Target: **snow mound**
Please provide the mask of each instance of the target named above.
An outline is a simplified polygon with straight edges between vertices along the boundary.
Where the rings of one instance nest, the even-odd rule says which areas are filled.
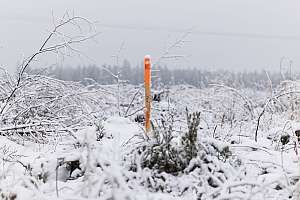
[[[123,146],[127,143],[133,138],[136,137],[141,136],[142,129],[140,128],[138,124],[133,122],[126,118],[120,117],[111,117],[106,120],[103,124],[104,129],[106,135],[111,137],[119,146]]]

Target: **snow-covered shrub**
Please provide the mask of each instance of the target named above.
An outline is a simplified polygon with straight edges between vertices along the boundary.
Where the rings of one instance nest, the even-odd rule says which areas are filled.
[[[195,112],[191,114],[189,113],[187,109],[186,108],[186,112],[187,124],[188,129],[186,132],[182,137],[181,141],[183,149],[183,156],[185,163],[185,165],[188,165],[191,160],[195,157],[196,157],[199,149],[197,141],[197,134],[200,122],[200,112]]]
[[[274,95],[274,99],[276,99],[278,103],[281,107],[281,111],[287,112],[288,115],[291,120],[295,120],[299,121],[300,120],[299,116],[300,112],[300,97],[299,92],[300,94],[300,82],[296,81],[286,80],[287,81],[282,81],[276,90],[276,94]]]
[[[232,126],[236,124],[236,122],[248,121],[254,118],[254,107],[253,103],[249,97],[242,91],[240,91],[234,88],[228,87],[223,85],[219,85],[215,84],[213,88],[213,95],[209,98],[211,98],[212,108],[214,110],[215,118],[221,124],[228,123]]]
[[[186,153],[181,145],[177,147],[181,150],[176,152],[180,155],[176,159],[180,159],[182,170],[175,173],[170,173],[166,170],[163,172],[159,165],[165,166],[166,164],[165,160],[156,160],[156,168],[151,169],[148,167],[133,171],[135,179],[129,179],[128,184],[134,184],[131,182],[135,181],[152,192],[158,192],[169,193],[175,196],[185,196],[188,194],[192,196],[192,199],[213,199],[219,196],[220,194],[218,190],[224,184],[234,175],[236,170],[241,166],[241,162],[238,158],[233,156],[228,144],[214,139],[204,139],[200,141],[197,139],[197,152],[196,156],[192,158],[188,164],[185,163],[187,159],[183,157]],[[144,157],[143,152],[139,156]],[[157,156],[156,154],[152,154],[153,156]],[[142,157],[142,165],[144,161]],[[141,161],[138,158],[137,161]],[[168,165],[173,164],[173,162]],[[141,165],[142,167],[146,166]]]
[[[152,137],[149,142],[149,143],[142,147],[143,154],[142,162],[141,164],[144,169],[146,167],[161,172],[173,173],[174,174],[179,172],[184,169],[184,162],[180,155],[180,151],[179,146],[176,145],[173,140],[174,138],[174,115],[165,115],[161,114],[161,119],[156,121],[156,124],[153,125]]]
[[[173,115],[170,115],[167,121],[165,121],[166,117],[162,118],[159,124],[153,127],[153,137],[147,145],[140,147],[140,152],[142,156],[142,161],[141,165],[143,168],[147,168],[161,172],[172,173],[170,174],[178,175],[178,173],[183,172],[189,166],[191,161],[198,156],[200,151],[205,145],[203,145],[201,139],[199,141],[198,134],[198,130],[200,122],[200,112],[195,112],[191,114],[186,109],[187,130],[181,133],[179,137],[181,141],[176,143],[175,138],[179,138],[174,136],[174,119]],[[220,149],[215,145],[210,145],[210,147],[216,154],[219,160],[225,160],[231,155],[228,146],[226,148]]]
[[[104,127],[103,125],[103,121],[97,121],[95,122],[96,130],[96,135],[97,141],[99,141],[104,137],[105,133]]]
[[[78,83],[63,81],[40,75],[31,75],[25,74],[23,82],[22,89],[17,90],[6,106],[0,104],[0,108],[5,108],[0,115],[0,133],[6,135],[15,141],[26,141],[28,140],[39,143],[48,143],[54,140],[59,141],[63,136],[72,134],[83,127],[93,125],[97,118],[100,119],[105,115],[114,109],[105,103],[111,101],[112,95],[102,89],[96,90],[91,90]],[[9,89],[0,91],[0,96],[5,96],[9,95]],[[7,84],[2,87],[9,88]]]

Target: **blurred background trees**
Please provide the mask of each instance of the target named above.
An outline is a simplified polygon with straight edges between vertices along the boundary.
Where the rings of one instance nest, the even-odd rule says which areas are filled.
[[[271,79],[273,86],[278,85],[282,79],[282,73],[278,72],[268,72],[268,76],[266,71],[241,71],[213,70],[215,71],[210,70],[193,68],[179,68],[173,69],[172,66],[161,65],[154,68],[159,71],[155,73],[155,79],[158,79],[161,84],[166,85],[170,85],[187,84],[192,85],[198,88],[204,88],[214,83],[219,83],[236,88],[250,88],[262,90],[269,86]],[[115,81],[111,74],[107,72],[108,70],[114,73],[120,72],[121,78],[131,84],[136,85],[143,83],[143,65],[141,64],[132,65],[126,58],[120,66],[103,64],[102,66],[92,65],[80,66],[82,65],[74,66],[56,66],[44,71],[45,75],[49,75],[62,80],[71,81],[77,81],[85,84],[86,78],[95,80],[98,84],[114,84]],[[36,69],[30,71],[33,73],[38,73],[42,70]],[[299,75],[294,74],[294,78],[298,78]]]

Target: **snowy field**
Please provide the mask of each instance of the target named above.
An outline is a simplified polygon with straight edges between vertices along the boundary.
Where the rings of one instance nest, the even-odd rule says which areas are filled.
[[[236,89],[221,85],[212,85],[208,88],[200,89],[186,85],[156,88],[155,92],[160,98],[153,102],[152,123],[153,131],[146,135],[142,123],[137,122],[143,112],[143,86],[126,85],[99,85],[95,83],[85,86],[71,82],[66,82],[47,77],[35,75],[26,75],[20,89],[7,101],[7,97],[11,92],[10,82],[2,81],[0,89],[1,108],[0,145],[0,198],[6,200],[79,199],[130,200],[205,199],[231,200],[236,199],[260,200],[265,199],[299,199],[299,156],[300,124],[299,83],[295,81],[284,81],[275,88],[267,86],[262,92],[255,89]]]

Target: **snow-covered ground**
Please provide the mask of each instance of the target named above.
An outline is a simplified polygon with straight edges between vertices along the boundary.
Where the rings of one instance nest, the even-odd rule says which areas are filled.
[[[83,96],[79,99],[72,99],[71,103],[77,106],[79,101],[83,108],[87,109],[88,113],[80,112],[83,117],[76,121],[77,113],[70,108],[74,122],[69,128],[66,121],[59,121],[66,124],[65,130],[73,129],[67,134],[61,130],[47,136],[45,142],[30,138],[42,132],[40,127],[36,133],[26,134],[15,136],[10,132],[5,133],[7,127],[13,128],[11,124],[2,124],[0,143],[1,164],[0,169],[0,198],[9,200],[18,199],[113,199],[120,200],[139,199],[156,200],[179,199],[250,199],[254,200],[267,199],[298,199],[300,169],[298,139],[296,133],[299,129],[297,96],[280,95],[285,93],[279,89],[270,95],[269,91],[237,90],[220,85],[215,85],[211,88],[199,89],[189,86],[176,86],[163,90],[164,96],[160,102],[153,102],[153,110],[152,117],[154,129],[160,134],[171,133],[170,143],[159,142],[170,147],[159,147],[153,132],[146,135],[142,124],[134,121],[137,114],[142,112],[143,101],[141,89],[131,86],[121,86],[119,111],[115,86],[111,86],[101,86],[100,91],[111,91],[104,96],[92,91],[80,91],[81,95],[93,94],[89,96]],[[155,158],[151,150],[175,148],[179,158],[184,150],[182,145],[183,137],[189,130],[186,114],[186,107],[189,113],[200,111],[200,124],[197,128],[196,154],[184,169],[171,173],[162,170],[155,165],[151,168],[145,164],[148,158]],[[258,121],[257,142],[255,139]],[[167,127],[161,126],[162,119]],[[71,88],[67,95],[73,94]],[[163,162],[154,160],[155,164]],[[276,99],[269,99],[277,95]]]

